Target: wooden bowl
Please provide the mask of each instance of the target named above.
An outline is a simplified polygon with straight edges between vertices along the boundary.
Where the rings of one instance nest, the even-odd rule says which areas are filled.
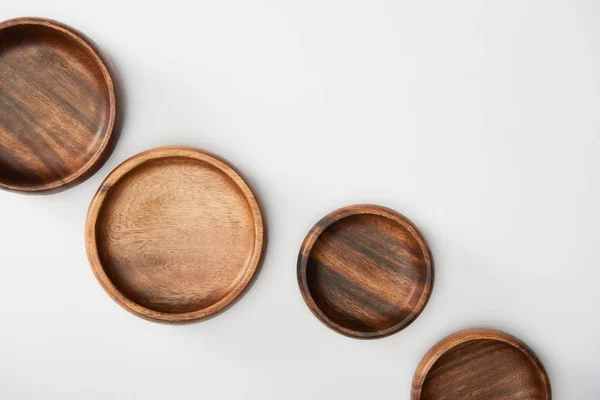
[[[508,400],[528,399],[551,400],[551,390],[549,378],[541,362],[530,348],[520,340],[506,333],[489,329],[470,329],[453,334],[439,342],[427,353],[418,366],[413,380],[411,400],[451,400],[458,399],[491,400],[497,399]]]
[[[384,337],[402,330],[418,317],[428,301],[433,283],[433,262],[429,248],[419,231],[406,217],[390,209],[373,205],[354,205],[332,212],[315,225],[304,240],[298,257],[297,274],[300,290],[306,303],[315,316],[328,327],[346,336],[364,339]]]
[[[104,57],[96,46],[87,38],[73,29],[56,21],[36,18],[20,18],[0,22],[0,188],[24,193],[56,192],[78,184],[96,172],[109,156],[114,145],[117,108],[114,82]]]
[[[90,206],[86,226],[86,245],[89,261],[98,280],[108,294],[123,307],[134,314],[152,321],[172,323],[193,322],[215,315],[236,300],[257,274],[265,242],[262,215],[255,197],[247,184],[237,172],[225,162],[201,150],[179,147],[167,147],[151,150],[134,156],[116,168],[101,185]]]

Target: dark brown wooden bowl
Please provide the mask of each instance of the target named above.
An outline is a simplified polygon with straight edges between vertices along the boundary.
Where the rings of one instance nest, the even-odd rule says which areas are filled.
[[[438,343],[427,353],[418,366],[413,380],[411,396],[411,400],[452,400],[461,399],[484,400],[515,400],[526,399],[551,400],[551,390],[549,378],[540,360],[528,346],[517,338],[503,332],[489,329],[471,329],[452,334]]]
[[[306,303],[315,316],[328,327],[346,336],[363,339],[379,338],[398,332],[415,320],[425,307],[432,289],[434,274],[432,257],[428,246],[417,228],[404,216],[388,208],[372,205],[354,205],[337,210],[326,216],[312,228],[301,247],[297,265],[297,274],[300,290]]]
[[[262,215],[254,195],[242,177],[225,162],[212,155],[197,149],[178,147],[167,147],[151,150],[134,156],[116,168],[101,185],[90,206],[86,224],[86,247],[91,266],[99,282],[110,296],[125,309],[140,317],[159,322],[178,323],[199,321],[222,311],[241,295],[258,271],[265,242]]]
[[[114,82],[104,57],[92,41],[72,28],[55,21],[36,18],[19,18],[0,22],[0,188],[24,193],[56,192],[80,183],[99,169],[109,156],[114,145],[117,108]]]

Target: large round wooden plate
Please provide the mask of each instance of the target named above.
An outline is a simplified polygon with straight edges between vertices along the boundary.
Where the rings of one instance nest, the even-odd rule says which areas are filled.
[[[250,283],[258,270],[265,241],[262,216],[255,197],[246,183],[233,168],[213,155],[191,148],[168,147],[151,150],[137,155],[120,165],[106,178],[91,203],[86,224],[86,244],[89,260],[96,277],[109,295],[124,308],[136,315],[150,320],[175,323],[197,321],[216,314],[232,303]]]
[[[400,331],[414,321],[424,308],[429,298],[433,282],[433,263],[430,251],[424,239],[415,226],[404,216],[388,208],[372,205],[357,205],[339,209],[326,216],[313,227],[302,244],[297,263],[297,273],[300,290],[306,303],[315,316],[326,325],[339,333],[352,337],[364,339],[383,337]]]
[[[511,335],[491,329],[470,329],[453,334],[436,344],[425,356],[417,368],[412,385],[412,400],[452,400],[461,399],[484,400],[517,400],[524,399],[551,400],[551,389],[549,379],[543,365],[531,349],[524,343]]]
[[[97,47],[87,38],[73,29],[56,21],[34,18],[20,18],[0,22],[0,188],[20,192],[56,192],[81,182],[95,172],[109,156],[115,141],[115,124],[117,113],[115,86],[107,64]]]

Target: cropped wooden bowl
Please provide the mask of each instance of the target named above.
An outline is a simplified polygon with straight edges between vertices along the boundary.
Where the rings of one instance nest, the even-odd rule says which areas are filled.
[[[20,18],[0,22],[0,188],[23,193],[46,193],[59,191],[80,183],[98,170],[110,155],[117,136],[114,132],[117,115],[117,105],[114,82],[104,57],[94,43],[82,34],[59,22],[37,18]]]
[[[225,162],[201,150],[179,147],[164,147],[138,154],[117,167],[102,184],[91,203],[86,224],[86,245],[89,261],[98,280],[108,294],[120,305],[135,315],[157,322],[178,323],[199,321],[221,312],[241,295],[257,274],[265,243],[262,213],[250,188],[238,173]]]
[[[484,400],[515,400],[526,399],[551,400],[551,390],[549,378],[540,360],[528,346],[518,339],[506,333],[489,329],[471,329],[452,334],[438,343],[424,356],[417,369],[413,380],[411,400],[452,400],[461,399]]]
[[[301,293],[308,307],[317,318],[332,330],[347,336],[362,339],[380,338],[397,332],[405,328],[419,316],[429,299],[434,279],[433,262],[429,248],[419,231],[406,217],[388,208],[372,205],[354,205],[334,211],[316,224],[308,234],[299,252],[297,267],[297,277]]]

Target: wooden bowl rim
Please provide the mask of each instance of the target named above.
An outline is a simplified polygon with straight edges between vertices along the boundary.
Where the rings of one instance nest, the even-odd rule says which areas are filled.
[[[0,22],[0,32],[5,29],[24,25],[43,26],[52,29],[68,37],[84,48],[89,55],[93,58],[100,69],[108,90],[109,102],[109,117],[107,126],[104,132],[104,136],[99,148],[86,164],[70,175],[62,179],[58,179],[52,182],[28,185],[14,185],[0,182],[0,188],[21,193],[53,193],[65,190],[82,182],[91,176],[101,167],[111,154],[115,137],[114,133],[117,115],[117,101],[115,83],[110,71],[112,66],[99,48],[92,40],[82,33],[67,25],[51,19],[35,17],[19,17]]]
[[[95,276],[108,295],[123,308],[135,315],[154,322],[177,323],[195,322],[212,317],[223,311],[237,300],[249,286],[258,273],[266,243],[263,219],[260,207],[250,187],[240,174],[229,164],[218,156],[200,149],[188,147],[169,146],[152,149],[138,154],[128,159],[113,170],[103,182],[93,198],[88,211],[85,234],[86,238],[86,249],[89,261]],[[250,207],[254,224],[255,232],[254,250],[243,277],[229,293],[214,304],[199,310],[182,313],[171,313],[158,311],[141,306],[128,298],[116,287],[107,275],[104,269],[98,253],[96,233],[96,227],[102,207],[112,187],[128,174],[146,162],[166,158],[188,158],[208,164],[225,174],[239,187]]]
[[[413,378],[411,394],[411,400],[420,400],[423,387],[430,371],[440,357],[454,348],[459,345],[470,341],[481,340],[496,340],[514,347],[531,360],[543,382],[546,397],[542,400],[552,400],[551,387],[548,375],[543,365],[535,353],[526,343],[514,336],[502,331],[488,328],[472,328],[453,333],[441,340],[432,347],[425,355],[420,362],[416,370]]]
[[[357,204],[340,208],[328,214],[315,224],[305,238],[300,249],[297,262],[297,279],[303,299],[314,316],[329,328],[345,336],[358,339],[373,339],[382,338],[398,332],[409,326],[423,311],[431,295],[434,282],[434,267],[433,258],[429,246],[420,231],[407,217],[392,209],[382,206],[371,204]],[[307,280],[306,273],[309,256],[314,245],[322,234],[328,227],[342,219],[356,215],[363,215],[368,214],[380,216],[387,218],[399,224],[409,232],[417,241],[423,253],[426,265],[426,280],[423,291],[416,306],[412,310],[410,315],[393,326],[381,331],[373,332],[366,332],[347,328],[330,319],[320,308],[313,299]]]

